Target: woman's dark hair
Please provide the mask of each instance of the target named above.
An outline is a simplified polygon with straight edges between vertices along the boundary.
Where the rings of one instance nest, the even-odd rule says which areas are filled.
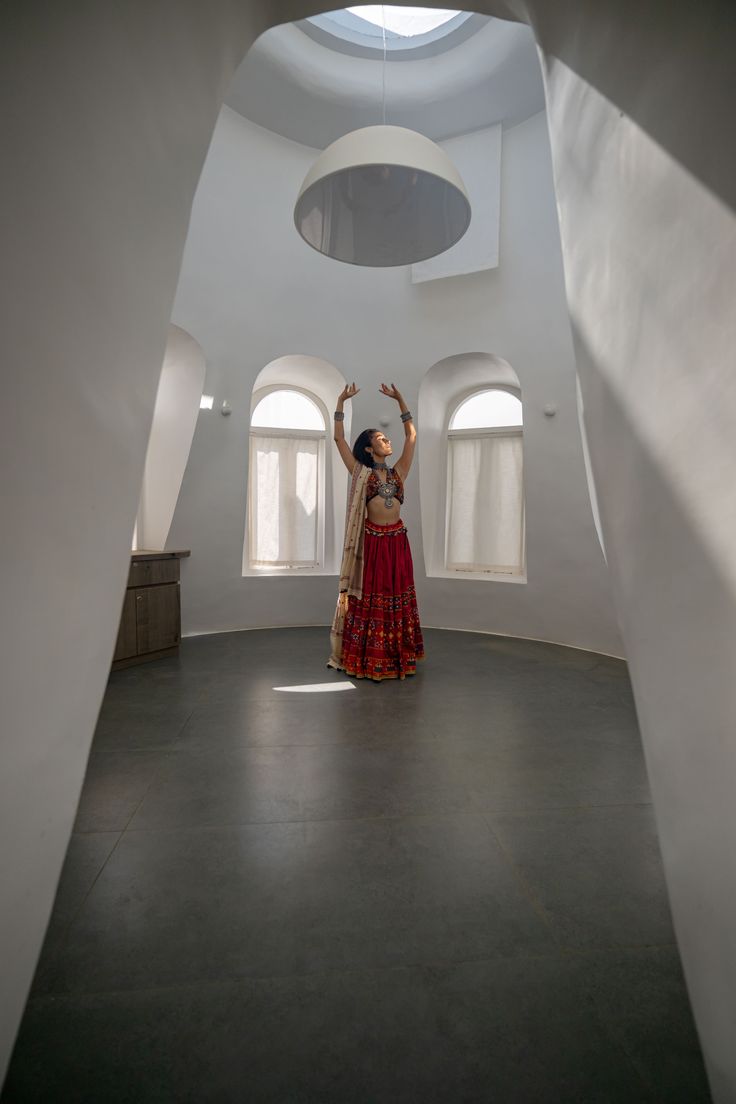
[[[371,456],[366,451],[371,445],[373,435],[379,431],[373,428],[362,431],[356,440],[353,446],[352,453],[356,460],[368,467],[371,467],[373,462]]]

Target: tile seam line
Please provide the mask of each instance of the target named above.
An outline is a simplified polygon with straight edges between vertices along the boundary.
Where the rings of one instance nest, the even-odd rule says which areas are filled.
[[[76,920],[80,912],[119,845],[126,832],[132,818],[137,812],[151,787],[165,764],[161,763],[154,771],[141,797],[124,826],[118,829],[112,829],[119,835],[116,840],[70,920],[69,924],[65,926],[61,940],[60,947],[65,944],[71,926]],[[79,832],[75,833],[73,828],[72,834],[85,835],[104,834],[104,829],[96,832]],[[94,744],[90,750],[90,757],[94,748]]]
[[[79,832],[76,834],[93,834],[108,831],[120,831],[126,834],[149,832],[171,833],[245,828],[274,825],[335,824],[374,822],[392,823],[422,819],[464,817],[477,816],[487,824],[486,817],[512,817],[516,819],[559,812],[588,813],[597,809],[607,809],[650,808],[651,802],[640,805],[594,806],[562,806],[534,807],[522,812],[499,810],[495,813],[484,812],[482,808],[476,805],[451,812],[429,812],[353,817],[328,817],[216,822],[197,825],[183,824],[170,826],[158,825],[147,827],[130,827],[130,820],[124,829],[98,829],[90,833]]]
[[[171,744],[154,745],[144,748],[132,747],[91,749],[97,754],[134,754],[151,752],[176,751],[182,754],[202,754],[208,751],[216,750],[221,753],[230,753],[242,750],[256,750],[270,748],[284,748],[288,747],[299,748],[329,747],[339,749],[345,747],[364,747],[368,749],[377,748],[381,749],[393,746],[397,742],[387,740],[380,742],[362,743],[359,737],[353,741],[284,744],[260,743],[248,743],[234,744],[229,747],[219,747],[215,749],[204,744],[200,747],[188,748],[179,748]],[[438,737],[434,735],[416,740],[412,740],[412,747],[419,745],[433,745],[438,742]]]
[[[58,969],[58,960],[64,949],[71,930],[87,900],[102,874],[110,859],[116,850],[123,836],[123,830],[118,830],[113,833],[118,836],[110,849],[93,880],[66,924],[64,924],[60,932],[58,946],[53,950],[50,965],[53,977]],[[77,833],[77,835],[103,835],[109,833],[101,832],[95,833]],[[44,937],[44,943],[48,933],[53,913],[53,908]],[[43,944],[39,953],[39,961],[43,948]]]
[[[604,954],[676,949],[676,944],[633,945],[626,947],[613,946],[590,948],[568,948],[555,945],[554,950],[548,953],[542,952],[523,955],[503,954],[462,959],[433,959],[425,961],[383,965],[365,965],[352,968],[328,968],[319,970],[278,974],[245,974],[216,978],[201,978],[168,985],[148,986],[129,988],[62,990],[39,993],[29,998],[29,1003],[50,1002],[61,999],[149,993],[161,993],[254,983],[326,977],[346,977],[372,973],[386,974],[399,971],[444,970],[464,966],[499,963],[568,961]]]
[[[121,836],[126,834],[131,822],[141,807],[143,803],[154,783],[158,781],[163,771],[166,764],[167,759],[162,759],[157,768],[155,767],[140,797],[131,812],[121,831]]]
[[[561,946],[552,916],[539,899],[528,881],[511,856],[496,832],[487,815],[481,814],[491,837],[497,845],[502,856],[523,894],[531,905],[533,910],[544,924],[556,945]]]
[[[588,803],[573,805],[536,806],[518,810],[503,810],[493,811],[485,807],[484,815],[494,818],[506,817],[517,818],[548,813],[567,812],[586,813],[599,810],[638,809],[651,808],[653,803],[649,801],[644,802],[623,802],[592,804]]]
[[[263,827],[274,825],[320,825],[362,823],[395,823],[404,821],[471,818],[483,820],[482,813],[473,808],[450,812],[434,812],[373,816],[270,820],[258,821],[237,821],[208,824],[141,827],[124,828],[126,834],[142,834],[146,833],[169,834],[232,830],[244,828]]]

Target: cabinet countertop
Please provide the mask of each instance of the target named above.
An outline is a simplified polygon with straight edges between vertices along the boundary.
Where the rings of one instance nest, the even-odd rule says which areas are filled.
[[[163,551],[139,549],[131,551],[131,560],[145,560],[168,559],[174,558],[179,559],[189,557],[191,553],[190,550],[177,550]]]

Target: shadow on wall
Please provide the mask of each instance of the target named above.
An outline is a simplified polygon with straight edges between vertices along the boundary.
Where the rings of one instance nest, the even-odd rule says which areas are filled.
[[[600,0],[577,0],[562,4],[532,3],[529,21],[546,55],[556,57],[631,119],[693,175],[732,209],[736,208],[736,143],[725,141],[714,143],[712,126],[702,126],[703,119],[722,119],[728,88],[733,93],[733,32],[736,22],[732,0],[648,0],[644,19],[635,8],[613,20],[606,19]],[[661,59],[666,48],[666,63],[658,65],[655,82],[648,59]],[[608,21],[610,40],[606,45],[602,28]],[[576,33],[570,33],[573,17]],[[692,95],[682,91],[689,85]],[[563,16],[559,8],[569,9]]]
[[[592,466],[585,422],[585,411],[579,375],[577,369],[575,378],[578,424],[580,432],[587,487],[595,527],[602,554],[605,560],[606,554],[596,487],[593,475]]]
[[[693,516],[661,458],[656,456],[574,327],[577,359],[586,382],[586,409],[597,427],[594,466],[606,489],[600,500],[609,563],[623,627],[675,923],[685,972],[716,1099],[730,1099],[728,1073],[718,1086],[719,1070],[727,1069],[734,1033],[733,991],[736,986],[736,961],[723,961],[722,948],[732,946],[733,884],[726,873],[733,868],[733,840],[736,835],[733,789],[736,765],[733,719],[736,714],[736,682],[733,677],[733,626],[736,621],[736,592],[703,537],[701,520]],[[650,515],[657,511],[656,539],[641,540],[642,532],[651,532]],[[619,550],[636,546],[637,555],[619,558]],[[636,608],[636,619],[627,625],[624,611]],[[704,653],[709,656],[707,678],[701,678]]]

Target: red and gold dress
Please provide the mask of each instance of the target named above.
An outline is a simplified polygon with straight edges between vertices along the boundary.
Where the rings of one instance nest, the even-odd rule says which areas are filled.
[[[356,533],[357,562],[362,566],[362,578],[358,583],[355,571],[341,574],[341,591],[336,619],[342,616],[340,639],[336,646],[335,627],[333,622],[333,653],[328,664],[353,677],[376,680],[401,679],[416,673],[416,662],[424,657],[424,648],[415,592],[412,557],[405,525],[401,520],[385,525],[375,524],[366,517],[367,502],[378,494],[387,501],[387,489],[403,505],[404,489],[400,475],[391,468],[387,473],[387,483],[382,482],[373,470],[358,476],[359,488],[353,478],[353,494],[358,493],[358,501],[353,501],[351,513],[362,509],[362,517],[354,519],[354,529],[358,529],[362,523],[362,533]]]

